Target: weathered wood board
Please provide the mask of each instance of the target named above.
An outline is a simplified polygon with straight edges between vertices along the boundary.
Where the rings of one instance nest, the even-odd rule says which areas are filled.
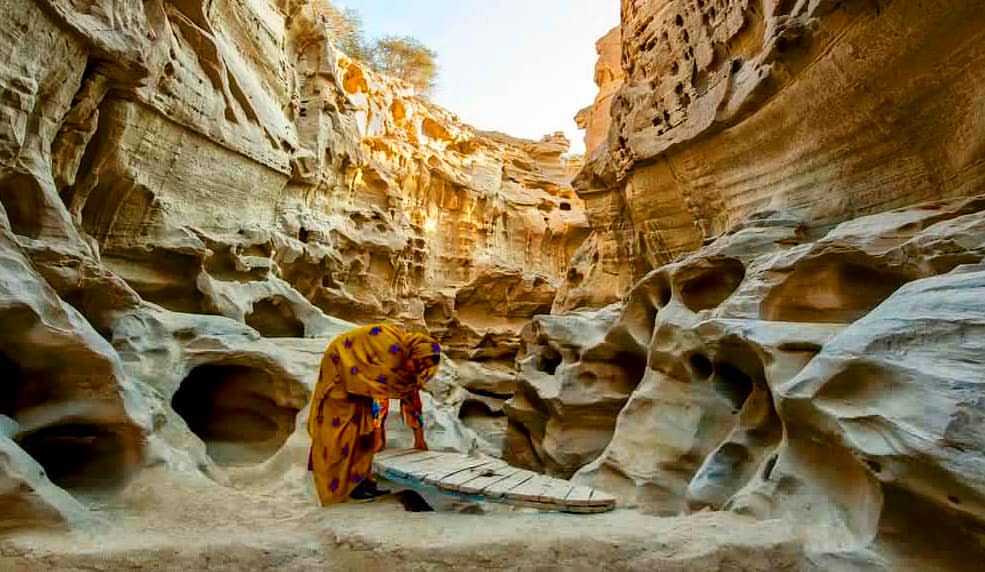
[[[443,492],[477,499],[558,511],[587,513],[608,511],[615,508],[615,498],[601,491],[512,466],[498,459],[471,457],[460,453],[424,451],[409,449],[386,449],[374,457],[374,471],[382,477],[412,486],[429,486]]]

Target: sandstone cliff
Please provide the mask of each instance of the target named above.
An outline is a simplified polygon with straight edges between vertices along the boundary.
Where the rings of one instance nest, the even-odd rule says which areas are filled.
[[[0,39],[0,190],[3,269],[0,296],[3,445],[3,485],[4,526],[71,519],[85,511],[51,482],[77,493],[120,486],[144,465],[164,462],[178,471],[204,472],[220,483],[228,478],[221,466],[262,463],[288,443],[312,385],[321,347],[351,322],[394,319],[431,330],[474,379],[504,380],[499,386],[469,381],[479,395],[462,388],[452,362],[428,399],[428,419],[438,446],[498,452],[506,427],[500,404],[509,394],[519,329],[535,313],[548,312],[569,260],[589,231],[583,208],[568,181],[580,165],[563,157],[569,143],[556,133],[536,142],[478,130],[335,49],[319,2],[99,2],[83,4],[49,0],[8,1]],[[459,412],[484,437],[459,422]]]
[[[635,279],[732,228],[750,214],[765,209],[795,210],[817,236],[843,220],[930,200],[968,195],[979,189],[985,175],[981,105],[983,21],[980,7],[974,2],[955,0],[928,6],[910,2],[839,2],[622,0],[621,63],[625,79],[610,103],[601,97],[598,112],[611,105],[612,128],[575,183],[586,203],[594,232],[575,258],[571,301],[558,300],[563,309],[586,303],[597,306],[616,300]],[[605,292],[607,296],[588,296],[582,292]]]
[[[503,405],[509,419],[506,456],[511,462],[600,487],[646,513],[671,515],[711,510],[785,519],[824,569],[971,569],[978,566],[985,527],[982,416],[983,337],[981,304],[985,250],[985,132],[982,128],[984,19],[977,4],[949,1],[929,7],[906,2],[778,2],[627,0],[622,3],[621,48],[622,83],[609,101],[616,74],[602,74],[595,106],[580,114],[587,127],[611,121],[606,138],[592,152],[574,184],[585,203],[593,231],[575,257],[551,315],[534,317],[521,336],[515,396]],[[611,33],[599,43],[599,69],[611,68]],[[600,139],[597,128],[586,133],[592,147]]]
[[[314,1],[9,0],[0,34],[0,482],[0,555],[26,567],[225,566],[238,569],[407,566],[478,568],[513,566],[522,549],[531,568],[612,564],[613,568],[973,570],[985,555],[985,447],[982,375],[985,359],[984,14],[974,2],[715,0],[622,0],[622,24],[598,42],[597,101],[577,116],[586,130],[587,163],[567,159],[562,135],[531,142],[477,129],[334,49],[321,5]],[[391,503],[319,511],[306,480],[305,407],[327,339],[356,323],[381,318],[427,329],[441,340],[448,358],[424,395],[427,438],[433,447],[502,455],[514,464],[594,485],[619,497],[615,514],[545,519],[473,505],[486,526],[447,512],[410,519]],[[23,529],[67,528],[70,535],[23,536]],[[409,436],[394,424],[391,444],[406,444]]]

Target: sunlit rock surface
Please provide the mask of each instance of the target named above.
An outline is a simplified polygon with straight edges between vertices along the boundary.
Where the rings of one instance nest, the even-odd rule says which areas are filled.
[[[807,2],[727,0],[622,0],[621,37],[622,86],[609,102],[600,93],[599,112],[610,106],[612,126],[605,143],[590,158],[574,185],[585,202],[594,233],[573,261],[572,299],[563,308],[611,303],[645,273],[701,246],[755,212],[771,209],[796,212],[816,235],[843,221],[925,201],[977,194],[985,177],[982,101],[985,18],[977,2],[951,0],[928,6],[910,2]]]
[[[3,421],[3,528],[79,520],[81,508],[61,488],[81,497],[94,488],[119,490],[143,467],[163,465],[176,472],[230,484],[238,474],[292,459],[304,467],[304,412],[322,350],[330,338],[356,323],[389,319],[432,330],[469,375],[464,380],[451,359],[425,399],[425,422],[434,447],[501,454],[506,429],[501,405],[514,391],[513,363],[521,327],[533,314],[548,312],[569,259],[589,232],[583,206],[568,182],[582,163],[565,157],[569,142],[556,133],[536,142],[475,130],[395,80],[377,74],[333,48],[321,2],[174,2],[165,0],[81,3],[41,0],[8,1],[0,36],[0,253],[4,262],[0,275],[0,414]],[[501,353],[487,350],[488,340],[503,342]]]
[[[530,568],[610,566],[614,569],[974,569],[985,555],[985,468],[983,427],[985,200],[983,196],[984,13],[975,2],[623,0],[621,25],[598,42],[597,99],[577,117],[586,130],[586,158],[569,158],[562,134],[531,141],[479,130],[333,48],[322,4],[309,0],[216,2],[9,0],[0,27],[0,542],[0,562],[23,567],[209,567],[297,569],[391,567],[515,568],[521,552]],[[307,479],[306,405],[326,342],[354,324],[386,319],[429,330],[444,346],[443,367],[423,397],[425,430],[432,448],[503,456],[514,464],[596,486],[619,497],[622,511],[596,516],[532,515],[470,506],[485,515],[406,515],[394,502],[320,510]],[[388,426],[392,446],[409,445],[410,435],[394,415]]]
[[[534,319],[521,364],[517,396],[507,404],[512,443],[507,458],[557,474],[575,474],[575,480],[615,493],[624,505],[662,516],[713,509],[791,521],[809,550],[828,558],[885,567],[965,569],[982,556],[976,547],[985,521],[983,504],[982,364],[985,352],[981,299],[985,285],[985,197],[938,202],[864,217],[838,225],[820,239],[809,238],[802,222],[781,212],[762,213],[705,247],[651,273],[633,287],[623,304],[596,311],[580,311]],[[562,328],[599,312],[620,312],[601,334],[585,327]],[[604,375],[597,371],[596,356],[606,350]],[[930,541],[925,525],[938,532]]]

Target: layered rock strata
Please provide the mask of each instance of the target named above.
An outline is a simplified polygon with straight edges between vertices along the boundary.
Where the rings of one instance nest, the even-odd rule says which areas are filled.
[[[589,231],[582,204],[567,182],[581,163],[566,159],[567,141],[555,134],[534,142],[474,129],[397,81],[377,74],[335,49],[322,4],[316,1],[187,3],[166,0],[78,3],[55,0],[8,1],[0,37],[0,248],[5,267],[0,272],[0,404],[3,528],[80,520],[86,511],[75,499],[115,492],[144,466],[162,464],[179,474],[204,475],[224,484],[244,469],[304,462],[305,435],[296,431],[326,340],[354,323],[390,319],[433,330],[453,355],[497,381],[464,389],[452,362],[426,398],[426,420],[434,446],[499,453],[506,427],[500,403],[512,394],[512,365],[521,322],[549,309],[570,258]],[[505,343],[505,353],[489,354],[489,340]],[[498,303],[502,291],[516,291],[513,301]]]
[[[703,510],[726,510],[793,522],[807,547],[832,566],[841,561],[894,569],[965,569],[983,555],[976,548],[985,526],[982,415],[983,314],[980,302],[985,284],[985,197],[936,202],[864,217],[838,225],[819,240],[809,237],[807,224],[784,212],[761,213],[702,249],[647,274],[618,306],[536,318],[525,334],[517,396],[505,404],[510,423],[508,458],[614,492],[625,505],[656,514],[680,514]],[[596,331],[579,324],[586,321],[601,326]],[[925,525],[937,531],[930,540]]]
[[[590,159],[575,184],[586,205],[594,232],[574,260],[569,296],[558,307],[599,306],[617,300],[636,279],[730,229],[752,213],[766,209],[795,210],[815,237],[844,220],[927,201],[977,193],[985,176],[982,115],[983,14],[976,3],[956,0],[926,6],[908,2],[835,2],[626,0],[622,1],[621,62],[625,78],[610,102],[600,98],[598,113],[611,106],[611,128],[605,143]]]

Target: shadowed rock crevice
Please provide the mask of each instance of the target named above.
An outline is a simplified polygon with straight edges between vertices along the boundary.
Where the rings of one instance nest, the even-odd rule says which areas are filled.
[[[134,469],[135,453],[140,436],[132,427],[97,423],[87,419],[73,420],[69,419],[16,437],[18,444],[41,465],[52,482],[70,492],[82,494],[112,492],[120,489],[128,482]]]
[[[73,493],[82,494],[115,492],[126,484],[141,462],[142,435],[137,427],[113,420],[119,416],[118,406],[87,400],[72,383],[64,379],[57,368],[48,369],[24,368],[7,356],[0,354],[0,413],[14,421],[12,438],[23,450],[42,466],[51,482]]]
[[[264,337],[279,337],[300,338],[305,336],[305,324],[296,317],[292,308],[282,297],[271,297],[253,303],[253,311],[246,316],[246,324],[255,329]]]
[[[736,259],[723,257],[702,259],[695,264],[685,266],[677,270],[674,276],[674,282],[678,289],[681,302],[689,309],[694,312],[716,308],[732,294],[745,277],[745,268],[741,261]]]
[[[888,268],[884,264],[851,256],[823,255],[796,266],[785,280],[765,297],[762,304],[762,317],[766,320],[827,323],[852,322],[864,315],[912,278],[903,272]]]
[[[295,419],[303,404],[294,399],[285,399],[277,393],[272,375],[262,370],[245,366],[208,364],[195,367],[183,381],[171,401],[172,408],[184,419],[188,426],[205,444],[209,456],[219,465],[243,465],[259,463],[273,455],[294,431]]]

